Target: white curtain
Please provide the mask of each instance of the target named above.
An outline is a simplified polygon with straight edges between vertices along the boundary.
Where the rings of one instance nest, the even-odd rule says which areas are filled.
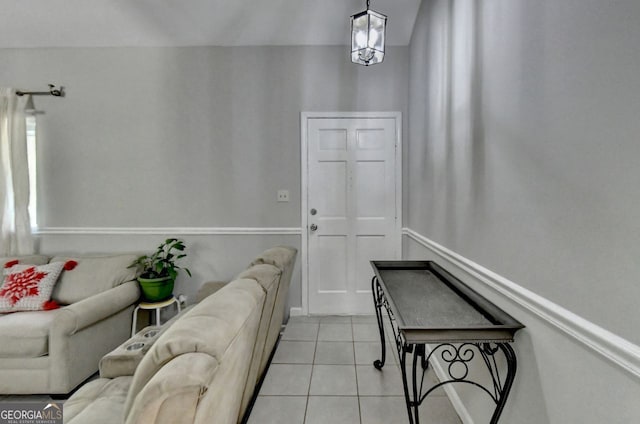
[[[29,174],[27,154],[27,148],[25,114],[25,106],[29,96],[17,97],[15,89],[7,88],[0,88],[0,230],[0,256],[29,254],[34,252],[34,246],[28,209],[29,201]]]

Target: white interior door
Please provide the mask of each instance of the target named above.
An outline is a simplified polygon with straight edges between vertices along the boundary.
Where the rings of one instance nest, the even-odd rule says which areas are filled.
[[[399,197],[398,170],[399,116],[387,118],[334,118],[310,117],[306,119],[307,141],[307,183],[306,210],[306,231],[307,251],[308,311],[312,314],[367,314],[374,313],[370,282],[373,275],[369,260],[400,258]]]

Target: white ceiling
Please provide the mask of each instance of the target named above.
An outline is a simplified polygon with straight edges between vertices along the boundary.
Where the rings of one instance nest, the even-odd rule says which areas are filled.
[[[166,46],[200,46],[205,45],[228,46],[255,45],[345,45],[350,43],[349,16],[365,9],[365,0],[92,0],[0,0],[0,48],[43,47]],[[389,16],[387,44],[406,46],[409,42],[420,0],[371,0],[371,8]]]

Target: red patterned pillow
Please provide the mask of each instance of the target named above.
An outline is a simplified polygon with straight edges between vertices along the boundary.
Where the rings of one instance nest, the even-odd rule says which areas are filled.
[[[12,267],[18,264],[19,264],[19,260],[12,260],[10,261],[5,263],[4,268],[7,269]]]
[[[50,301],[54,286],[60,275],[64,267],[64,263],[60,262],[37,266],[17,264],[5,270],[4,282],[0,290],[0,313],[34,310],[43,310],[54,309],[58,307],[57,303]]]

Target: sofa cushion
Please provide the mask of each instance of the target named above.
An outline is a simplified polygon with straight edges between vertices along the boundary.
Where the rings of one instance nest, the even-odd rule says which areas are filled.
[[[272,265],[283,271],[291,264],[292,258],[297,252],[297,250],[291,247],[283,246],[278,246],[266,250],[263,252],[250,263],[250,266],[261,264],[267,264]]]
[[[251,312],[263,302],[264,292],[255,280],[247,279],[233,281],[213,295],[206,298],[185,314],[163,333],[144,357],[136,370],[125,408],[125,415],[130,411],[137,396],[143,388],[165,364],[178,356],[193,352],[200,352],[212,357],[220,362],[227,348],[243,326]]]
[[[187,353],[176,357],[158,371],[150,381],[145,385],[137,396],[132,409],[127,415],[126,420],[127,424],[148,422],[158,424],[194,423],[199,402],[211,382],[213,376],[218,369],[219,364],[216,359],[208,355],[200,353]]]
[[[196,297],[196,303],[200,302],[205,298],[211,295],[219,290],[227,284],[228,284],[228,281],[210,281],[202,284],[198,290]]]
[[[0,316],[0,357],[5,358],[32,358],[42,356],[48,354],[48,341],[49,329],[60,310],[53,311],[30,311],[8,314]]]
[[[241,407],[242,410],[246,409],[252,397],[255,387],[255,382],[260,379],[261,368],[260,370],[262,352],[265,348],[269,325],[272,316],[279,284],[282,273],[277,267],[267,264],[259,264],[252,266],[239,274],[238,278],[250,278],[254,279],[261,285],[265,292],[265,300],[260,320],[258,332],[251,361],[248,377],[249,384],[246,385]],[[271,351],[272,346],[267,350]]]
[[[41,265],[45,264],[49,262],[49,257],[42,255],[25,255],[21,256],[4,257],[0,258],[0,267],[3,268],[9,263],[18,261],[16,263],[22,264]]]
[[[43,265],[35,265],[17,264],[9,268],[4,270],[4,280],[3,284],[0,288],[0,313],[14,312],[19,311],[34,311],[54,309],[58,307],[54,302],[49,302],[56,283],[60,275],[64,264],[60,263],[52,263]]]
[[[272,350],[278,338],[284,318],[286,305],[288,298],[288,291],[295,263],[297,252],[295,248],[284,246],[278,246],[267,250],[260,254],[251,264],[271,264],[282,270],[282,275],[278,287],[275,301],[262,356],[259,377],[265,370]]]
[[[129,376],[112,379],[101,378],[90,382],[81,387],[71,398],[64,403],[63,408],[63,418],[65,424],[107,424],[122,423],[124,419],[123,414],[124,404],[132,378]]]
[[[259,265],[255,265],[241,272],[235,279],[254,279],[262,286],[265,292],[272,290],[279,281],[281,274],[281,270],[274,266],[266,264],[261,264]]]
[[[113,256],[73,257],[53,257],[50,262],[66,262],[71,260],[78,263],[75,267],[63,273],[53,292],[52,299],[62,304],[71,304],[100,293],[136,278],[136,269],[127,267],[139,256],[135,254],[122,254]]]

